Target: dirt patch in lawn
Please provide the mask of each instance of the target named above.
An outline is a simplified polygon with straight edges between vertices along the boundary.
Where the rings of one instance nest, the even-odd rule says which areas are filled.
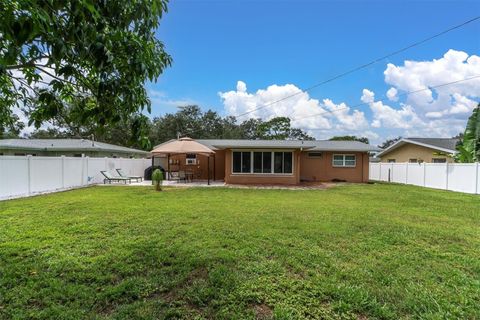
[[[252,307],[254,311],[256,320],[257,319],[270,319],[273,317],[273,313],[272,309],[268,306],[264,304],[256,304],[252,306]]]

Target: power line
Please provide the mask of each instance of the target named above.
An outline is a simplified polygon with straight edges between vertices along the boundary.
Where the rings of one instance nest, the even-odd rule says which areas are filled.
[[[468,81],[473,79],[480,78],[480,74],[472,77],[441,84],[440,85],[432,86],[412,91],[404,92],[396,96],[400,97],[421,92],[446,86],[462,82]],[[365,103],[361,103],[354,105],[350,107],[348,106],[340,108],[333,110],[328,110],[312,115],[305,116],[291,119],[292,121],[296,121],[307,118],[314,117],[328,113],[332,113],[352,108],[357,108],[365,105],[369,105],[371,102],[367,102]],[[324,128],[306,128],[306,130],[321,130]],[[383,102],[390,99],[388,98],[378,100],[374,101],[375,102]]]
[[[272,105],[298,95],[302,93],[310,91],[313,89],[326,84],[335,80],[343,77],[360,70],[368,67],[395,55],[434,39],[452,31],[460,28],[475,21],[480,19],[480,16],[478,16],[459,24],[454,26],[431,36],[395,51],[354,68],[347,71],[339,74],[333,77],[311,86],[301,91],[287,96],[278,100],[265,104],[236,116],[237,118],[254,112],[268,107]]]

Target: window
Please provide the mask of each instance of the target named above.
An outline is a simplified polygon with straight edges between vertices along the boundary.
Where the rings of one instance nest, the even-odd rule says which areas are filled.
[[[409,159],[409,163],[416,163],[419,161],[415,158],[416,159],[411,158],[413,159]]]
[[[433,158],[432,161],[434,163],[446,163],[446,158]]]
[[[397,161],[394,159],[388,159],[388,163],[394,163]]]
[[[251,171],[251,152],[233,152],[233,168],[232,168],[234,173],[250,173]]]
[[[274,152],[274,173],[287,174],[288,174],[292,173],[293,165],[293,156],[292,152]]]
[[[186,154],[186,165],[195,165],[197,163],[196,154]]]
[[[271,152],[262,152],[263,154],[263,160],[262,169],[262,173],[271,173],[272,161],[272,156]]]
[[[356,165],[356,156],[354,155],[340,154],[334,154],[333,157],[332,161],[332,165],[335,167],[355,167]]]
[[[322,155],[322,153],[320,152],[309,152],[308,155],[309,158],[320,158]]]
[[[232,157],[232,172],[237,173],[272,174],[270,173],[283,174],[291,174],[293,171],[293,152],[275,152],[253,151],[234,151]]]

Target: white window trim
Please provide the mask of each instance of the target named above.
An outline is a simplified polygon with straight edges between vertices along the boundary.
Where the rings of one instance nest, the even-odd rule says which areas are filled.
[[[356,167],[357,161],[356,161],[357,159],[355,154],[333,154],[332,157],[332,167],[345,168],[352,168]],[[353,165],[346,165],[346,156],[353,156],[355,159],[355,164]],[[335,156],[342,156],[343,158],[343,165],[335,165],[334,162]]]
[[[241,175],[254,176],[293,176],[295,171],[295,150],[273,149],[231,149],[231,175],[235,175],[237,176]],[[274,152],[292,152],[292,173],[274,173]],[[253,152],[271,152],[271,172],[264,173],[262,172],[253,172],[254,168],[254,159]],[[233,153],[236,152],[250,152],[250,172],[233,172],[233,158],[234,160]],[[263,155],[262,157],[262,170],[263,168]]]

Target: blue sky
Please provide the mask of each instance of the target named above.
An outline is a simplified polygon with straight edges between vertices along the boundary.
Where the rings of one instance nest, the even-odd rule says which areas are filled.
[[[265,103],[277,97],[283,97],[296,88],[284,88],[288,83],[300,89],[307,87],[479,15],[480,1],[286,1],[232,1],[173,0],[157,34],[174,60],[173,65],[154,83],[147,85],[152,99],[152,116],[174,111],[177,104],[196,103],[204,109],[212,108],[225,115],[247,110],[251,104]],[[266,118],[282,114],[286,110],[300,108],[298,115],[305,114],[307,106],[298,106],[314,99],[319,100],[318,110],[330,110],[324,104],[324,99],[329,99],[337,106],[343,102],[350,106],[367,101],[372,102],[385,98],[387,90],[393,86],[401,93],[409,79],[418,79],[419,68],[404,70],[405,75],[397,76],[387,84],[384,73],[389,63],[402,68],[405,60],[430,61],[441,59],[451,49],[465,53],[469,56],[480,54],[480,19],[471,24],[356,73],[310,91],[303,101],[291,101],[292,105],[274,106],[265,109],[282,109],[251,114]],[[313,127],[319,139],[330,133],[371,134],[371,139],[378,140],[399,134],[424,134],[430,132],[425,125],[437,120],[437,126],[460,125],[461,121],[452,124],[444,120],[454,114],[442,111],[438,105],[432,105],[431,117],[424,117],[429,111],[423,103],[409,98],[389,101],[388,107],[400,112],[406,106],[410,106],[419,120],[415,128],[381,121],[382,106],[365,105],[357,108],[368,125],[358,127],[343,119],[328,119],[329,123],[308,124],[301,122],[296,123],[307,129]],[[462,89],[462,97],[477,102],[478,96]],[[243,81],[246,85],[245,93],[237,94],[237,81]],[[478,66],[470,60],[468,75],[476,74]],[[435,77],[420,80],[423,85],[431,86],[442,82],[431,83]],[[375,93],[373,101],[365,96],[364,88]],[[457,112],[454,119],[462,120],[469,116],[466,111],[462,116]],[[415,122],[411,114],[400,114],[409,122]],[[446,135],[454,131],[444,129],[435,135]],[[232,92],[227,98],[219,96],[220,92]],[[257,90],[267,90],[263,96],[256,96]],[[458,80],[461,74],[450,80],[439,74],[445,81]],[[452,67],[441,64],[446,74]],[[269,94],[268,87],[273,85],[279,86]],[[433,64],[426,68],[438,69],[438,65]],[[453,96],[457,91],[449,91],[446,95]],[[380,120],[372,127],[374,119]],[[352,107],[349,114],[356,112]],[[437,93],[431,92],[434,99]]]

